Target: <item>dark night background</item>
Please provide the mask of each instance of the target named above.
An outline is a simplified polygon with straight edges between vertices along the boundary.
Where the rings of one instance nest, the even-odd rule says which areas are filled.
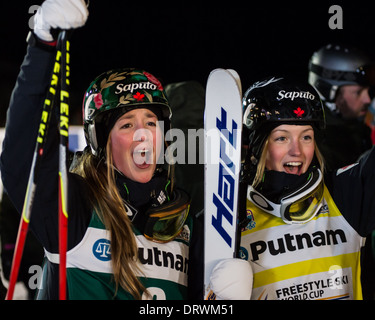
[[[240,74],[244,90],[253,82],[267,75],[288,75],[303,80],[307,80],[307,65],[312,53],[329,42],[339,42],[357,46],[365,50],[373,57],[375,53],[375,31],[373,6],[367,1],[304,2],[274,1],[222,1],[218,2],[198,1],[176,1],[171,4],[162,2],[91,0],[89,8],[90,14],[86,26],[75,31],[71,43],[71,87],[72,93],[71,104],[77,114],[71,124],[80,124],[80,113],[83,94],[89,83],[102,72],[117,67],[137,67],[142,68],[154,74],[162,80],[163,84],[188,80],[198,80],[204,87],[210,71],[218,67],[235,69]],[[4,125],[6,111],[10,95],[26,49],[25,39],[29,29],[28,23],[34,12],[29,13],[30,5],[39,4],[43,1],[6,1],[1,4],[0,37],[1,42],[0,59],[0,126]],[[343,30],[331,30],[328,25],[328,21],[331,16],[328,12],[330,5],[339,4],[343,10]]]

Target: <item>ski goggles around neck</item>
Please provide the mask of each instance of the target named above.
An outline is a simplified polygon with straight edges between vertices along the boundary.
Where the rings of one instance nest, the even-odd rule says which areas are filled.
[[[165,243],[170,241],[177,237],[181,232],[188,216],[190,205],[190,200],[187,194],[181,190],[175,190],[173,199],[165,204],[154,208],[150,208],[146,213],[147,220],[144,226],[144,236],[148,239],[157,242]]]
[[[316,170],[312,171],[304,185],[296,190],[282,197],[279,204],[273,202],[267,199],[250,185],[248,189],[248,199],[258,207],[266,212],[282,219],[286,224],[302,224],[307,222],[314,218],[321,208],[322,206],[323,193],[324,189],[323,176],[320,170]]]

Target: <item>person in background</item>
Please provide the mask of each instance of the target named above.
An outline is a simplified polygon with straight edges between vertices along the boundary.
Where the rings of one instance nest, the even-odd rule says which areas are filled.
[[[308,71],[308,81],[319,93],[324,105],[326,120],[326,129],[323,136],[320,150],[324,157],[327,169],[338,169],[357,162],[360,157],[372,147],[374,139],[374,131],[369,120],[371,113],[369,109],[375,92],[375,70],[373,62],[367,54],[355,47],[335,44],[329,44],[314,52],[309,62]],[[375,240],[375,232],[373,232],[366,243],[362,257],[362,280],[365,299],[375,299],[375,276],[373,270],[375,266],[375,250],[372,245]]]
[[[327,169],[336,169],[356,162],[361,155],[372,147],[371,130],[365,123],[365,118],[374,94],[374,85],[372,61],[365,53],[353,47],[330,44],[321,48],[312,55],[309,64],[308,82],[317,90],[323,102],[326,120],[326,126],[321,147],[321,151],[325,159]]]

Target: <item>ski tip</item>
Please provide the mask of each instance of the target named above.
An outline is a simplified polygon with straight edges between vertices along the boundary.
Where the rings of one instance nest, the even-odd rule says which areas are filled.
[[[228,74],[228,73],[233,77],[236,82],[240,92],[240,93],[242,97],[242,87],[240,77],[238,73],[238,72],[233,69],[216,68],[210,72],[210,77],[214,74],[219,72],[223,72]]]
[[[233,69],[225,69],[230,73],[231,73],[234,78],[236,79],[240,79],[239,74]]]
[[[224,71],[225,73],[226,69],[221,68],[217,68],[215,69],[214,69],[210,72],[209,77],[210,77],[214,74],[219,72],[223,72]]]
[[[236,81],[238,86],[241,93],[242,96],[242,89],[241,80],[239,74],[233,69],[227,69],[227,70],[233,77]]]
[[[223,72],[227,73],[229,72],[234,78],[239,79],[240,79],[239,74],[233,69],[217,68],[215,69],[214,69],[209,73],[212,74],[218,72]]]

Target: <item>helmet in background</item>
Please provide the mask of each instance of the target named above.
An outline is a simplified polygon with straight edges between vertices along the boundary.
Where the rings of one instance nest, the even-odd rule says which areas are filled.
[[[309,69],[308,82],[318,90],[322,99],[328,102],[334,102],[338,87],[345,85],[354,85],[371,86],[375,83],[374,78],[374,71],[371,60],[365,53],[354,47],[347,47],[339,45],[328,44],[317,51],[313,54],[309,62]]]

